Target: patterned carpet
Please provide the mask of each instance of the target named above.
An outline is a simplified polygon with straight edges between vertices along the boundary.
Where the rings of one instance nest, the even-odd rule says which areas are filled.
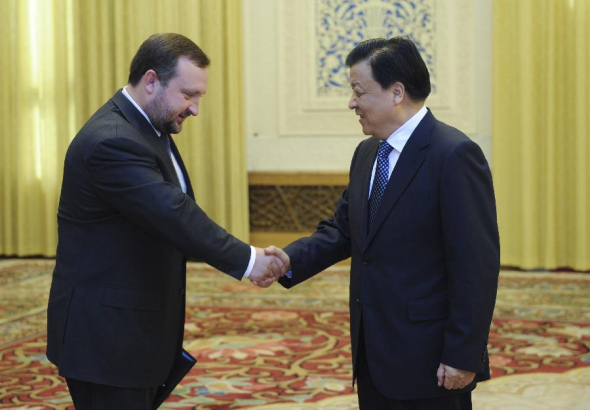
[[[347,268],[333,268],[293,290],[287,291],[277,285],[262,291],[245,282],[238,282],[204,265],[190,264],[189,272],[187,318],[185,346],[199,362],[161,409],[236,409],[279,410],[328,409],[332,410],[357,409],[356,395],[352,389],[347,305],[348,279]],[[474,410],[509,409],[590,409],[590,274],[505,272],[501,274],[499,294],[490,340],[490,353],[493,379],[479,385],[473,396]],[[45,311],[53,260],[0,260],[0,408],[31,410],[54,409],[73,409],[65,384],[45,357]]]

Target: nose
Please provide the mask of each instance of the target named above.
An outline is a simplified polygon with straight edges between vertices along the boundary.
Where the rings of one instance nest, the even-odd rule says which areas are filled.
[[[192,101],[189,107],[188,106],[188,110],[192,116],[197,116],[199,112],[199,101],[200,103],[199,97],[195,97]]]
[[[351,109],[351,110],[356,108],[357,107],[357,103],[354,94],[350,97],[348,104],[348,108]]]

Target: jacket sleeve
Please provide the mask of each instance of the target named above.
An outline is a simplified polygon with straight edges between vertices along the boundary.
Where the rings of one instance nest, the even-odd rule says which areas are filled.
[[[320,221],[315,232],[309,237],[301,238],[288,245],[284,250],[290,256],[292,275],[292,279],[285,276],[278,281],[285,287],[290,288],[314,276],[318,273],[338,262],[348,258],[351,254],[351,245],[349,219],[348,194],[348,188],[346,188],[339,199],[333,217]],[[351,165],[352,171],[359,151],[360,144],[354,153]]]
[[[467,140],[456,145],[450,152],[444,163],[440,188],[440,209],[446,265],[446,270],[449,276],[449,316],[445,331],[444,348],[441,362],[459,369],[477,372],[481,371],[486,358],[486,344],[495,303],[500,263],[500,252],[494,192],[491,173],[487,162],[479,146],[471,141]]]
[[[171,243],[187,256],[199,259],[236,278],[241,279],[247,267],[250,257],[250,247],[230,234],[210,219],[200,207],[178,187],[164,180],[162,173],[155,159],[154,153],[133,139],[122,137],[113,137],[100,140],[90,151],[86,159],[86,163],[93,191],[103,200],[108,203],[124,217],[149,234]]]

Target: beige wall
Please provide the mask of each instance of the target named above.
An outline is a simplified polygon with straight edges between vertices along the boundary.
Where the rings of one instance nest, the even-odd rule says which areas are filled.
[[[348,91],[341,87],[327,93],[318,92],[318,79],[317,57],[321,51],[321,42],[326,40],[326,33],[318,29],[318,14],[326,9],[326,4],[320,0],[244,0],[244,34],[246,106],[246,124],[249,171],[323,171],[346,172],[355,147],[364,137],[355,116],[347,109]],[[430,11],[433,20],[423,38],[433,58],[431,69],[436,87],[426,104],[439,119],[464,131],[481,145],[487,157],[491,160],[491,114],[492,0],[422,0],[422,7]],[[373,19],[377,29],[368,33],[380,36],[378,20]],[[375,14],[375,10],[366,10],[367,19]],[[373,6],[380,2],[369,2],[363,6]]]

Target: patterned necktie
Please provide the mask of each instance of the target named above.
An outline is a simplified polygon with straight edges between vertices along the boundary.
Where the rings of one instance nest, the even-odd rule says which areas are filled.
[[[389,155],[394,148],[387,142],[381,142],[379,148],[377,155],[377,162],[373,184],[369,201],[368,231],[370,231],[373,222],[383,194],[387,184],[389,176]]]

